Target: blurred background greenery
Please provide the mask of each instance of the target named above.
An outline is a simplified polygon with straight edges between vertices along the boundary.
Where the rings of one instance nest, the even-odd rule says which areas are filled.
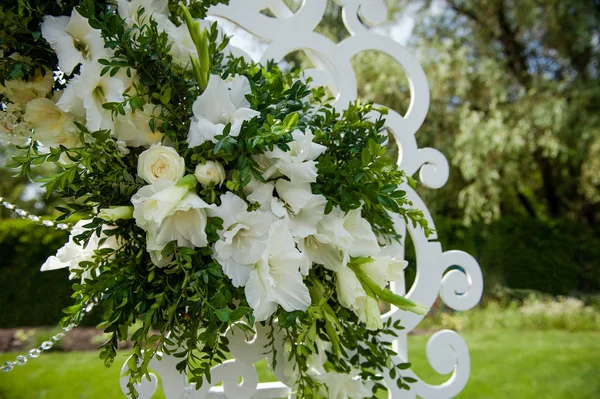
[[[420,328],[422,334],[410,338],[410,358],[426,382],[439,383],[448,378],[434,374],[423,359],[428,332],[446,327],[463,332],[472,355],[472,378],[460,398],[600,398],[600,0],[387,0],[391,22],[377,29],[400,40],[420,58],[431,88],[431,105],[427,119],[417,135],[419,146],[438,148],[451,162],[450,180],[441,190],[418,189],[432,213],[443,248],[467,250],[480,262],[486,287],[481,305],[468,312],[454,312],[438,304]],[[71,301],[67,272],[39,273],[39,266],[65,242],[66,235],[17,220],[0,210],[0,328],[54,325]],[[118,397],[118,366],[106,372],[95,354],[57,353],[45,356],[8,376],[0,376],[0,398],[77,398]],[[410,98],[408,80],[391,56],[367,51],[354,58],[361,98],[389,106],[402,114],[408,109]],[[0,169],[0,195],[38,214],[52,214],[53,200],[43,198],[35,184],[10,177],[15,172],[5,168]],[[330,2],[324,22],[316,29],[338,42],[347,37],[339,5]],[[62,378],[85,381],[85,389],[72,384],[70,393],[59,382]],[[305,65],[309,62],[297,52],[286,59],[293,65]],[[5,163],[15,149],[0,148],[0,160]],[[36,334],[48,334],[39,328],[30,337],[20,336],[32,345]],[[92,326],[102,318],[97,313],[86,321]],[[50,370],[57,377],[55,385],[44,375]],[[83,373],[98,375],[94,386]],[[12,358],[15,354],[2,354],[0,361]]]

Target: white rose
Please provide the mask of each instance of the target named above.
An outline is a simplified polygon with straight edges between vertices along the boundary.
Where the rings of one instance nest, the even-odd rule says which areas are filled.
[[[153,145],[147,150],[141,153],[138,162],[138,175],[146,181],[151,184],[160,179],[176,182],[180,180],[185,175],[185,163],[183,158],[178,154],[176,150],[170,147],[163,146],[159,143]]]
[[[210,184],[221,185],[224,181],[226,177],[225,171],[223,166],[218,162],[209,160],[206,163],[197,165],[195,172],[195,176],[198,182],[203,186],[209,186]]]

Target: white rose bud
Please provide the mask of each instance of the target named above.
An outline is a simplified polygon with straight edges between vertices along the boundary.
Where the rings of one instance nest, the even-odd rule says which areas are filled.
[[[223,166],[219,162],[213,161],[207,161],[206,163],[197,165],[195,172],[195,176],[197,180],[200,184],[204,186],[208,186],[212,183],[216,185],[221,185],[224,181],[226,177],[225,171]]]
[[[175,149],[157,143],[153,145],[147,150],[141,153],[138,162],[138,175],[147,182],[151,184],[160,179],[168,180],[174,182],[178,181],[185,175],[185,160],[179,155]]]
[[[129,219],[133,218],[133,214],[134,208],[130,206],[116,206],[118,207],[113,207],[102,209],[99,212],[98,217],[104,220],[109,221],[114,221],[122,219]]]

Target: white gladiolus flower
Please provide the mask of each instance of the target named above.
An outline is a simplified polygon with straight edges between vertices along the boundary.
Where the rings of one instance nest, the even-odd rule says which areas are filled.
[[[271,228],[268,243],[262,256],[251,273],[245,288],[245,293],[249,304],[253,309],[257,321],[263,321],[273,314],[279,305],[288,312],[296,310],[307,310],[310,305],[311,300],[308,289],[303,282],[299,269],[303,263],[302,254],[297,250],[292,236],[287,228],[285,221],[281,220],[274,223]]]
[[[314,263],[320,264],[333,271],[343,270],[350,259],[349,255],[340,249],[327,234],[318,233],[310,235],[299,242],[299,247],[302,252],[305,253],[309,261],[307,266],[309,269],[313,262]],[[303,275],[308,273],[303,271]]]
[[[201,164],[198,164],[195,170],[195,176],[197,180],[201,185],[206,187],[212,184],[217,185],[221,185],[225,180],[226,176],[224,168],[219,162],[209,160],[205,163]]]
[[[153,132],[149,123],[152,118],[160,116],[162,107],[146,103],[142,110],[137,109],[124,115],[118,115],[115,120],[113,134],[117,140],[122,141],[129,147],[144,147],[161,142],[164,135],[157,130]]]
[[[138,160],[137,174],[147,182],[151,184],[161,179],[168,180],[172,182],[176,182],[183,178],[185,171],[185,160],[179,155],[175,149],[157,143],[153,145],[148,149],[141,153]]]
[[[336,274],[336,290],[338,295],[338,299],[341,305],[349,309],[356,311],[358,310],[360,304],[357,299],[368,296],[367,295],[359,280],[353,270],[347,267],[339,270]]]
[[[380,248],[376,237],[369,222],[361,217],[361,209],[353,209],[343,216],[343,211],[338,207],[334,207],[332,211],[324,217],[321,226],[323,230],[337,246],[352,257],[373,256],[380,252]]]
[[[178,247],[201,248],[208,245],[207,236],[205,231],[207,223],[206,209],[213,208],[217,208],[213,205],[209,205],[202,200],[196,193],[188,192],[184,198],[173,208],[172,213],[165,218],[157,229],[153,234],[154,244],[153,249],[163,248],[172,241],[176,241]]]
[[[91,223],[91,220],[80,220],[73,228],[68,242],[61,248],[57,251],[56,256],[50,256],[42,266],[41,271],[55,270],[68,267],[71,272],[70,279],[76,277],[75,270],[81,270],[79,263],[84,261],[89,262],[93,261],[94,250],[108,248],[117,249],[119,246],[115,237],[110,237],[100,246],[100,239],[107,237],[103,234],[99,237],[94,233],[90,238],[86,247],[75,242],[74,237],[85,232],[84,225]],[[91,278],[91,272],[87,271],[82,276],[82,278]]]
[[[258,164],[258,169],[261,173],[262,177],[266,180],[274,179],[283,176],[279,171],[279,166],[284,162],[280,159],[267,157],[265,154],[261,154],[253,156],[253,160]]]
[[[396,259],[388,256],[381,256],[373,258],[368,262],[360,265],[361,270],[375,283],[382,288],[385,288],[389,281],[394,281],[399,282],[404,281],[404,271],[408,264],[408,261]]]
[[[220,135],[227,124],[231,124],[230,135],[234,137],[238,136],[243,122],[260,115],[258,111],[252,110],[248,101],[244,96],[251,92],[249,81],[245,76],[238,76],[228,83],[216,75],[211,75],[206,89],[202,95],[197,98],[193,104],[193,114],[188,137],[188,143],[190,148],[198,146],[207,141],[216,142],[215,136]]]
[[[33,138],[48,147],[55,147],[62,145],[68,148],[72,148],[81,145],[78,129],[74,123],[75,119],[74,116],[61,110],[52,100],[45,98],[39,98],[31,101],[27,104],[23,118],[33,130],[34,133]]]
[[[103,108],[103,104],[111,102],[122,102],[126,92],[132,89],[133,79],[128,77],[124,71],[121,71],[112,77],[108,74],[100,76],[102,66],[97,63],[87,63],[82,66],[81,74],[72,80],[64,91],[60,99],[57,103],[57,106],[66,112],[70,112],[74,114],[78,117],[86,119],[86,126],[92,131],[103,129],[113,129],[115,123],[112,118],[111,111]]]
[[[78,64],[95,61],[101,58],[110,58],[111,51],[104,47],[104,41],[99,30],[93,28],[89,25],[88,20],[80,15],[74,7],[71,17],[63,16],[58,17],[50,16],[45,16],[44,21],[41,25],[41,32],[42,36],[56,53],[59,61],[59,69],[68,75],[70,75]]]
[[[328,149],[324,146],[313,142],[314,136],[309,128],[304,133],[299,130],[292,132],[294,140],[288,144],[290,151],[284,151],[277,147],[271,151],[265,153],[265,157],[279,159],[283,161],[278,166],[279,172],[286,176],[294,183],[309,183],[316,182],[317,177],[316,158]]]
[[[164,179],[160,179],[152,184],[141,188],[131,199],[134,209],[133,215],[137,225],[146,231],[155,232],[166,217],[174,213],[176,208],[189,191],[193,185],[177,183]]]
[[[278,199],[273,197],[273,193],[275,186],[273,182],[262,183],[257,180],[253,178],[248,185],[244,186],[243,190],[246,195],[247,200],[253,203],[256,203],[260,205],[260,210],[271,212],[272,208],[272,203]]]
[[[222,218],[223,222],[223,228],[220,232],[220,240],[215,243],[213,249],[215,258],[223,268],[224,273],[232,279],[233,285],[237,287],[246,285],[255,264],[262,256],[266,246],[266,237],[275,218],[271,213],[259,211],[247,212],[247,202],[230,192],[221,195],[221,205],[215,210],[208,210],[209,216]]]
[[[327,200],[323,195],[313,195],[309,184],[303,184],[298,186],[304,186],[304,193],[310,192],[310,195],[300,195],[299,191],[294,184],[280,178],[276,183],[276,189],[279,196],[288,206],[285,208],[287,212],[286,216],[289,222],[290,229],[295,237],[304,238],[312,234],[317,234],[317,225],[323,218]],[[301,202],[295,199],[304,197]]]
[[[369,223],[361,217],[360,209],[352,210],[345,215],[339,207],[335,206],[329,214],[324,216],[317,226],[317,232],[310,235],[300,242],[300,249],[306,253],[311,262],[318,263],[335,272],[345,269],[350,257],[373,256],[380,252],[380,247]]]
[[[354,311],[360,320],[366,324],[368,329],[377,329],[382,328],[382,324],[379,303],[377,299],[368,296],[361,284],[354,271],[347,267],[337,271],[336,276],[336,288],[339,300],[341,305]],[[408,262],[391,258],[385,255],[384,257],[374,258],[368,262],[361,264],[359,267],[371,280],[381,288],[385,288],[390,281],[396,281],[400,282],[404,281],[404,270],[407,266]]]
[[[0,85],[0,94],[4,94],[10,101],[22,109],[24,109],[29,102],[38,98],[45,98],[51,91],[54,83],[53,79],[53,75],[51,71],[46,70],[45,75],[42,76],[41,69],[38,69],[33,80],[27,81],[20,79],[5,80],[4,85]]]
[[[253,190],[247,197],[249,201],[261,204],[261,210],[271,211],[276,217],[287,219],[289,229],[293,236],[299,238],[304,238],[310,235],[317,233],[317,225],[324,216],[324,211],[326,204],[326,199],[321,195],[316,195],[312,194],[310,183],[294,184],[284,179],[279,179],[274,183],[254,184]],[[273,196],[273,189],[276,189],[279,198]]]
[[[164,26],[168,20],[168,0],[134,0],[130,1],[126,0],[117,0],[117,9],[120,17],[124,19],[127,26],[130,27],[135,24],[139,26],[148,25],[150,24],[150,19],[156,21],[159,27],[164,27]],[[140,15],[138,13],[142,7],[145,11]]]
[[[358,370],[354,370],[350,373],[345,373],[331,372],[318,376],[316,379],[325,385],[327,392],[321,392],[321,395],[330,399],[361,399],[373,396],[372,390],[374,382],[361,380],[358,376],[359,372]]]

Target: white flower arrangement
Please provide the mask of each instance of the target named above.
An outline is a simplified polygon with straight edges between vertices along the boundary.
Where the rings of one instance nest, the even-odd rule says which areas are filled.
[[[52,56],[34,61],[29,54],[14,55],[11,67],[32,71],[26,76],[2,80],[3,111],[1,134],[22,125],[20,135],[30,135],[24,156],[17,158],[25,176],[33,164],[55,163],[61,172],[45,180],[47,190],[70,200],[61,219],[82,215],[87,219],[77,224],[68,243],[43,265],[42,271],[68,267],[72,278],[81,279],[69,318],[78,317],[89,302],[98,301],[109,314],[105,327],[112,337],[101,349],[101,356],[109,366],[116,357],[117,344],[138,319],[144,326],[133,333],[133,362],[129,362],[130,394],[136,397],[135,385],[147,372],[148,358],[180,346],[181,366],[199,386],[209,377],[212,364],[227,359],[226,329],[235,328],[251,334],[259,321],[271,328],[270,354],[286,352],[284,364],[299,397],[357,398],[370,396],[385,388],[377,375],[393,366],[386,339],[394,327],[381,321],[380,300],[416,313],[428,310],[388,290],[391,281],[402,281],[406,261],[394,257],[397,239],[390,213],[396,213],[428,230],[423,215],[413,209],[400,185],[415,182],[396,167],[385,154],[384,118],[369,121],[366,116],[377,110],[372,104],[352,104],[340,115],[329,105],[323,90],[313,90],[298,76],[269,65],[250,64],[223,54],[228,40],[202,18],[212,1],[190,1],[187,7],[174,8],[164,0],[117,1],[116,5],[84,0],[76,8],[40,2],[41,9],[53,11],[39,20],[43,49]],[[284,349],[275,347],[275,334],[283,335]],[[62,80],[49,80],[50,71],[62,72]],[[184,46],[189,62],[181,59]],[[399,375],[399,386],[409,387]]]

